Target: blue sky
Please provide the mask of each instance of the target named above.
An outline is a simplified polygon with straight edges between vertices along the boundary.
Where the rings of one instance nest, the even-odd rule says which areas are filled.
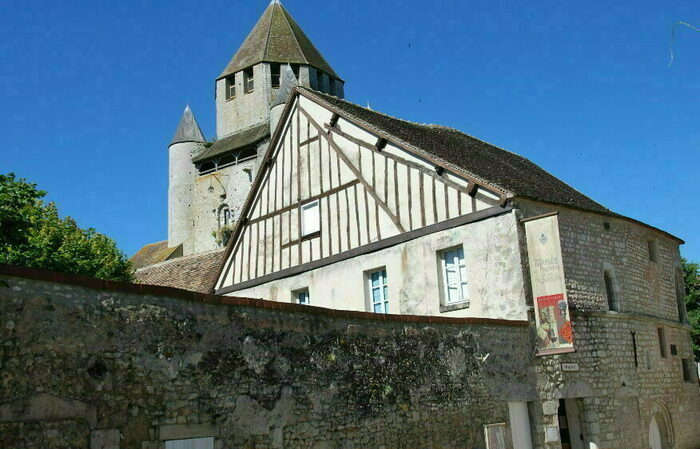
[[[347,99],[411,121],[446,124],[525,156],[612,210],[663,229],[688,241],[682,249],[684,256],[700,261],[696,200],[700,147],[697,101],[700,90],[700,34],[685,28],[677,30],[674,65],[668,68],[671,25],[677,20],[700,24],[700,5],[695,1],[587,1],[552,0],[398,1],[287,0],[284,4],[346,83]],[[0,173],[12,171],[41,185],[63,213],[114,238],[129,256],[143,244],[167,239],[167,147],[186,103],[190,103],[207,137],[215,137],[214,81],[267,6],[267,0],[128,1],[24,0],[0,2]]]

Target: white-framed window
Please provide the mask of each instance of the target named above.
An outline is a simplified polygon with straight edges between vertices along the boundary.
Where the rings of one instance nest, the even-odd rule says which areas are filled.
[[[185,439],[177,440],[173,440],[165,441],[165,449],[214,449],[214,441],[213,437],[206,437],[204,438]]]
[[[467,303],[469,300],[467,276],[466,275],[466,267],[463,247],[459,247],[441,251],[439,254],[442,278],[443,294],[443,301],[445,305],[461,303]]]
[[[304,305],[310,305],[310,299],[309,290],[307,289],[300,289],[302,290],[297,290],[292,293],[294,303]]]
[[[380,313],[389,314],[388,284],[386,268],[384,268],[367,273],[368,288],[371,311],[375,313]]]
[[[301,206],[302,236],[307,236],[316,233],[320,231],[320,209],[318,200],[317,200]]]
[[[236,97],[236,89],[235,74],[228,77],[225,79],[226,93],[226,99],[228,100],[232,99]]]
[[[244,92],[249,93],[253,92],[254,88],[254,69],[251,67],[244,70],[243,72]]]

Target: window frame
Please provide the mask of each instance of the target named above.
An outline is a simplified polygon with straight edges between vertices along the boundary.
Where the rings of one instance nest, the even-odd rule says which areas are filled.
[[[243,89],[245,94],[252,93],[255,89],[255,72],[253,67],[250,67],[243,70]]]
[[[647,243],[648,257],[650,262],[654,263],[658,263],[659,257],[659,252],[658,241],[653,238],[648,238]]]
[[[294,304],[303,305],[311,305],[310,300],[310,292],[308,287],[304,287],[306,288],[303,288],[292,291],[292,301]],[[300,295],[302,295],[305,294],[305,301],[307,302],[301,302],[300,297]]]
[[[666,338],[666,333],[664,327],[657,327],[657,337],[659,346],[660,354],[661,359],[668,359],[668,350],[669,350]]]
[[[319,200],[314,200],[299,206],[299,212],[301,216],[301,221],[300,238],[307,238],[319,234],[321,231],[321,205]],[[309,226],[305,212],[313,207],[317,208],[317,217],[315,225],[312,229],[307,229]]]
[[[236,80],[235,74],[232,75],[225,78],[225,90],[226,88],[225,96],[226,102],[235,99],[237,91]]]
[[[281,81],[282,77],[281,75],[282,71],[282,67],[280,63],[270,63],[270,70],[271,86],[273,89],[277,89],[281,87]]]
[[[469,307],[470,303],[469,282],[467,271],[466,258],[463,245],[457,245],[437,252],[437,262],[439,271],[440,303],[442,312]],[[456,270],[452,269],[459,279],[456,284],[459,297],[457,300],[451,298],[450,289],[450,284],[448,282],[448,255],[454,254],[452,261],[449,265],[456,266]],[[461,253],[461,259],[458,257]]]
[[[370,313],[385,314],[390,314],[390,300],[388,278],[386,266],[373,269],[365,271],[365,279],[368,309]],[[374,274],[378,274],[378,279],[379,284],[375,286],[373,278]],[[379,301],[375,301],[374,291],[377,290],[379,294]],[[377,311],[377,306],[379,306],[379,311]]]

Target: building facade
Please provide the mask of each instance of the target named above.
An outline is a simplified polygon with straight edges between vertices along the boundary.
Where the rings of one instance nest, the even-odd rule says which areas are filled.
[[[216,82],[217,141],[207,143],[188,108],[170,147],[169,240],[143,249],[138,277],[149,284],[185,286],[172,281],[183,273],[206,280],[197,288],[217,294],[384,316],[397,315],[435,319],[489,320],[501,323],[530,323],[529,367],[534,374],[526,389],[499,399],[507,408],[508,447],[572,449],[698,449],[700,433],[694,424],[700,417],[700,393],[686,317],[678,237],[609,210],[523,157],[447,127],[411,123],[345,101],[343,83],[279,2],[273,2]],[[566,317],[567,335],[544,328],[534,277],[526,221],[555,216],[558,254],[553,264],[562,270],[563,296],[555,315]],[[544,355],[541,340],[567,342],[566,350]],[[542,245],[553,236],[541,235]]]

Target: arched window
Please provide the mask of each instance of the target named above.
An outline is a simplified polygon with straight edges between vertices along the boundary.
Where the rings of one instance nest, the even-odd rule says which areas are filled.
[[[682,323],[687,323],[687,316],[685,304],[685,287],[684,278],[682,270],[679,267],[676,271],[675,280],[675,288],[677,303],[679,322]]]
[[[248,147],[250,148],[243,149],[238,155],[238,161],[239,163],[246,160],[253,158],[257,156],[257,151],[255,147]]]
[[[205,174],[216,170],[216,166],[214,162],[213,161],[209,161],[204,163],[199,166],[199,173],[201,174]]]
[[[604,280],[607,299],[608,305],[608,309],[612,311],[620,311],[620,306],[617,291],[616,281],[613,273],[611,269],[604,269]]]
[[[230,154],[231,155],[226,155],[222,157],[221,158],[218,162],[218,168],[220,169],[230,165],[235,164],[236,160],[235,156]]]
[[[227,226],[233,224],[233,218],[232,213],[228,205],[222,205],[219,210],[219,215],[218,220],[219,224],[219,228]]]

